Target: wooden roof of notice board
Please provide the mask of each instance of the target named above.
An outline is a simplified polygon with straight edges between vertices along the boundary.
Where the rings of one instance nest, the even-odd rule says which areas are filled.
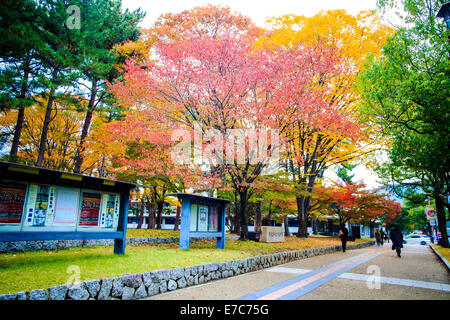
[[[168,193],[170,194],[166,194],[166,196],[175,196],[181,201],[186,198],[192,199],[197,202],[201,202],[203,203],[210,202],[214,202],[224,204],[231,203],[232,201],[224,199],[211,197],[198,195],[194,194],[184,193]]]
[[[55,170],[31,166],[8,162],[0,161],[0,178],[3,180],[7,180],[19,182],[27,182],[47,184],[51,184],[63,186],[108,191],[112,192],[127,189],[129,190],[138,187],[148,187],[133,183],[114,180],[101,178]]]

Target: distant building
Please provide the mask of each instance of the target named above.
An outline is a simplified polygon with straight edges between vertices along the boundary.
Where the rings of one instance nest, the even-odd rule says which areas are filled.
[[[139,222],[141,206],[141,203],[137,202],[131,202],[129,208],[128,221],[127,228],[132,229],[137,228]],[[176,209],[172,209],[172,212],[169,214],[163,214],[162,216],[161,229],[166,230],[173,230],[174,228],[176,216]],[[148,226],[148,222],[149,216],[147,208],[146,207],[144,210],[144,218],[143,223],[141,228],[145,230]],[[171,208],[170,204],[164,202],[164,208]]]

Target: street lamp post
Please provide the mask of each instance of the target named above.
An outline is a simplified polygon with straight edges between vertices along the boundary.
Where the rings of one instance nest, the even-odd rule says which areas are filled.
[[[442,18],[443,18],[448,28],[450,29],[450,2],[447,2],[442,5],[437,14],[437,17]]]

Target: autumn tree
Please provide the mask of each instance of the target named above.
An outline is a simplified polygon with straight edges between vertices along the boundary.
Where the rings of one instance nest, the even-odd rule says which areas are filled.
[[[350,221],[357,223],[365,223],[372,224],[381,219],[387,222],[391,222],[397,218],[401,212],[401,205],[390,199],[387,194],[380,193],[380,190],[365,190],[365,183],[358,183],[350,184],[345,182],[343,183],[335,183],[332,187],[324,188],[317,188],[315,192],[317,200],[324,205],[322,211],[334,216],[338,218],[341,227]]]
[[[102,139],[106,145],[111,145],[115,146],[111,151],[112,160],[111,174],[120,179],[134,182],[152,187],[139,191],[150,214],[148,228],[153,228],[155,223],[157,228],[161,227],[163,208],[167,192],[185,191],[187,187],[201,184],[201,171],[194,166],[178,165],[173,161],[171,152],[176,142],[171,139],[172,123],[155,119],[152,110],[141,108],[137,110],[129,110],[125,118],[104,125],[105,129]],[[154,211],[156,213],[154,221],[152,215]]]
[[[83,116],[77,110],[78,106],[87,102],[82,99],[77,99],[69,100],[56,97],[53,102],[52,107],[46,140],[46,146],[42,165],[47,168],[64,171],[72,171],[76,156],[77,144],[80,134],[83,121]],[[36,163],[39,151],[41,133],[45,116],[48,97],[44,95],[33,97],[35,103],[25,109],[24,116],[24,121],[20,143],[16,161],[30,165]],[[93,139],[88,142],[89,148],[89,152],[86,156],[86,172],[90,175],[104,177],[109,173],[105,167],[109,167],[112,159],[108,156],[114,147],[112,144],[105,144],[103,137],[104,136],[103,127],[104,121],[98,113],[93,120],[94,124],[92,132]],[[3,133],[8,134],[14,133],[17,116],[18,111],[13,109],[3,113],[0,117],[0,127]]]
[[[388,36],[390,29],[383,25],[377,16],[368,12],[362,12],[355,17],[348,14],[343,10],[333,10],[322,12],[312,17],[289,15],[273,18],[268,21],[272,27],[270,35],[259,38],[259,43],[280,45],[288,48],[301,44],[307,44],[317,52],[330,57],[334,68],[320,70],[316,60],[311,60],[308,66],[315,79],[314,87],[321,92],[319,97],[306,105],[304,114],[294,113],[296,119],[290,122],[285,134],[288,143],[287,154],[292,180],[302,192],[297,198],[299,225],[298,237],[307,237],[306,227],[311,205],[311,196],[316,179],[327,167],[357,159],[374,148],[368,144],[369,133],[363,124],[359,123],[356,111],[357,94],[353,88],[367,53],[371,52],[376,55],[380,52],[379,46]],[[292,106],[299,105],[293,100]]]
[[[250,18],[243,15],[237,12],[233,12],[232,9],[226,6],[207,5],[205,6],[197,7],[177,13],[166,13],[159,16],[153,25],[149,28],[144,28],[140,30],[141,33],[138,41],[128,41],[122,44],[116,45],[115,51],[122,55],[139,63],[144,62],[149,59],[151,50],[158,40],[179,40],[193,33],[200,36],[209,36],[213,38],[218,38],[229,32],[236,32],[245,35],[255,36],[263,34],[264,31],[253,23]]]

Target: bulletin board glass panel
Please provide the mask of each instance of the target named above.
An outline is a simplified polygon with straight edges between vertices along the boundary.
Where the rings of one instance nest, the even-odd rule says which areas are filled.
[[[196,232],[197,230],[197,222],[198,206],[197,204],[193,204],[191,205],[190,220],[190,231]]]
[[[32,226],[41,227],[45,226],[52,225],[54,216],[55,202],[56,188],[52,186],[31,184],[29,187],[29,191],[26,208],[26,215],[25,226]]]
[[[197,231],[200,232],[204,232],[208,231],[208,206],[200,205],[199,204],[198,211],[198,224]]]
[[[120,196],[116,194],[102,193],[101,210],[101,218],[99,226],[106,229],[117,229],[119,214]]]
[[[190,219],[190,232],[219,232],[219,208],[216,206],[212,206],[210,207],[206,205],[191,204]]]
[[[75,189],[65,188],[57,188],[56,195],[53,224],[75,225],[77,218],[78,211],[79,205],[79,190]]]
[[[0,224],[20,224],[22,220],[23,212],[25,201],[27,186],[26,184],[10,183],[0,183]]]
[[[209,213],[208,226],[208,231],[213,232],[217,232],[218,230],[219,214],[218,207],[213,206],[215,207],[210,207]]]
[[[102,196],[100,193],[86,192],[82,192],[81,207],[79,223],[79,226],[93,226],[97,227],[99,224],[101,201]]]

